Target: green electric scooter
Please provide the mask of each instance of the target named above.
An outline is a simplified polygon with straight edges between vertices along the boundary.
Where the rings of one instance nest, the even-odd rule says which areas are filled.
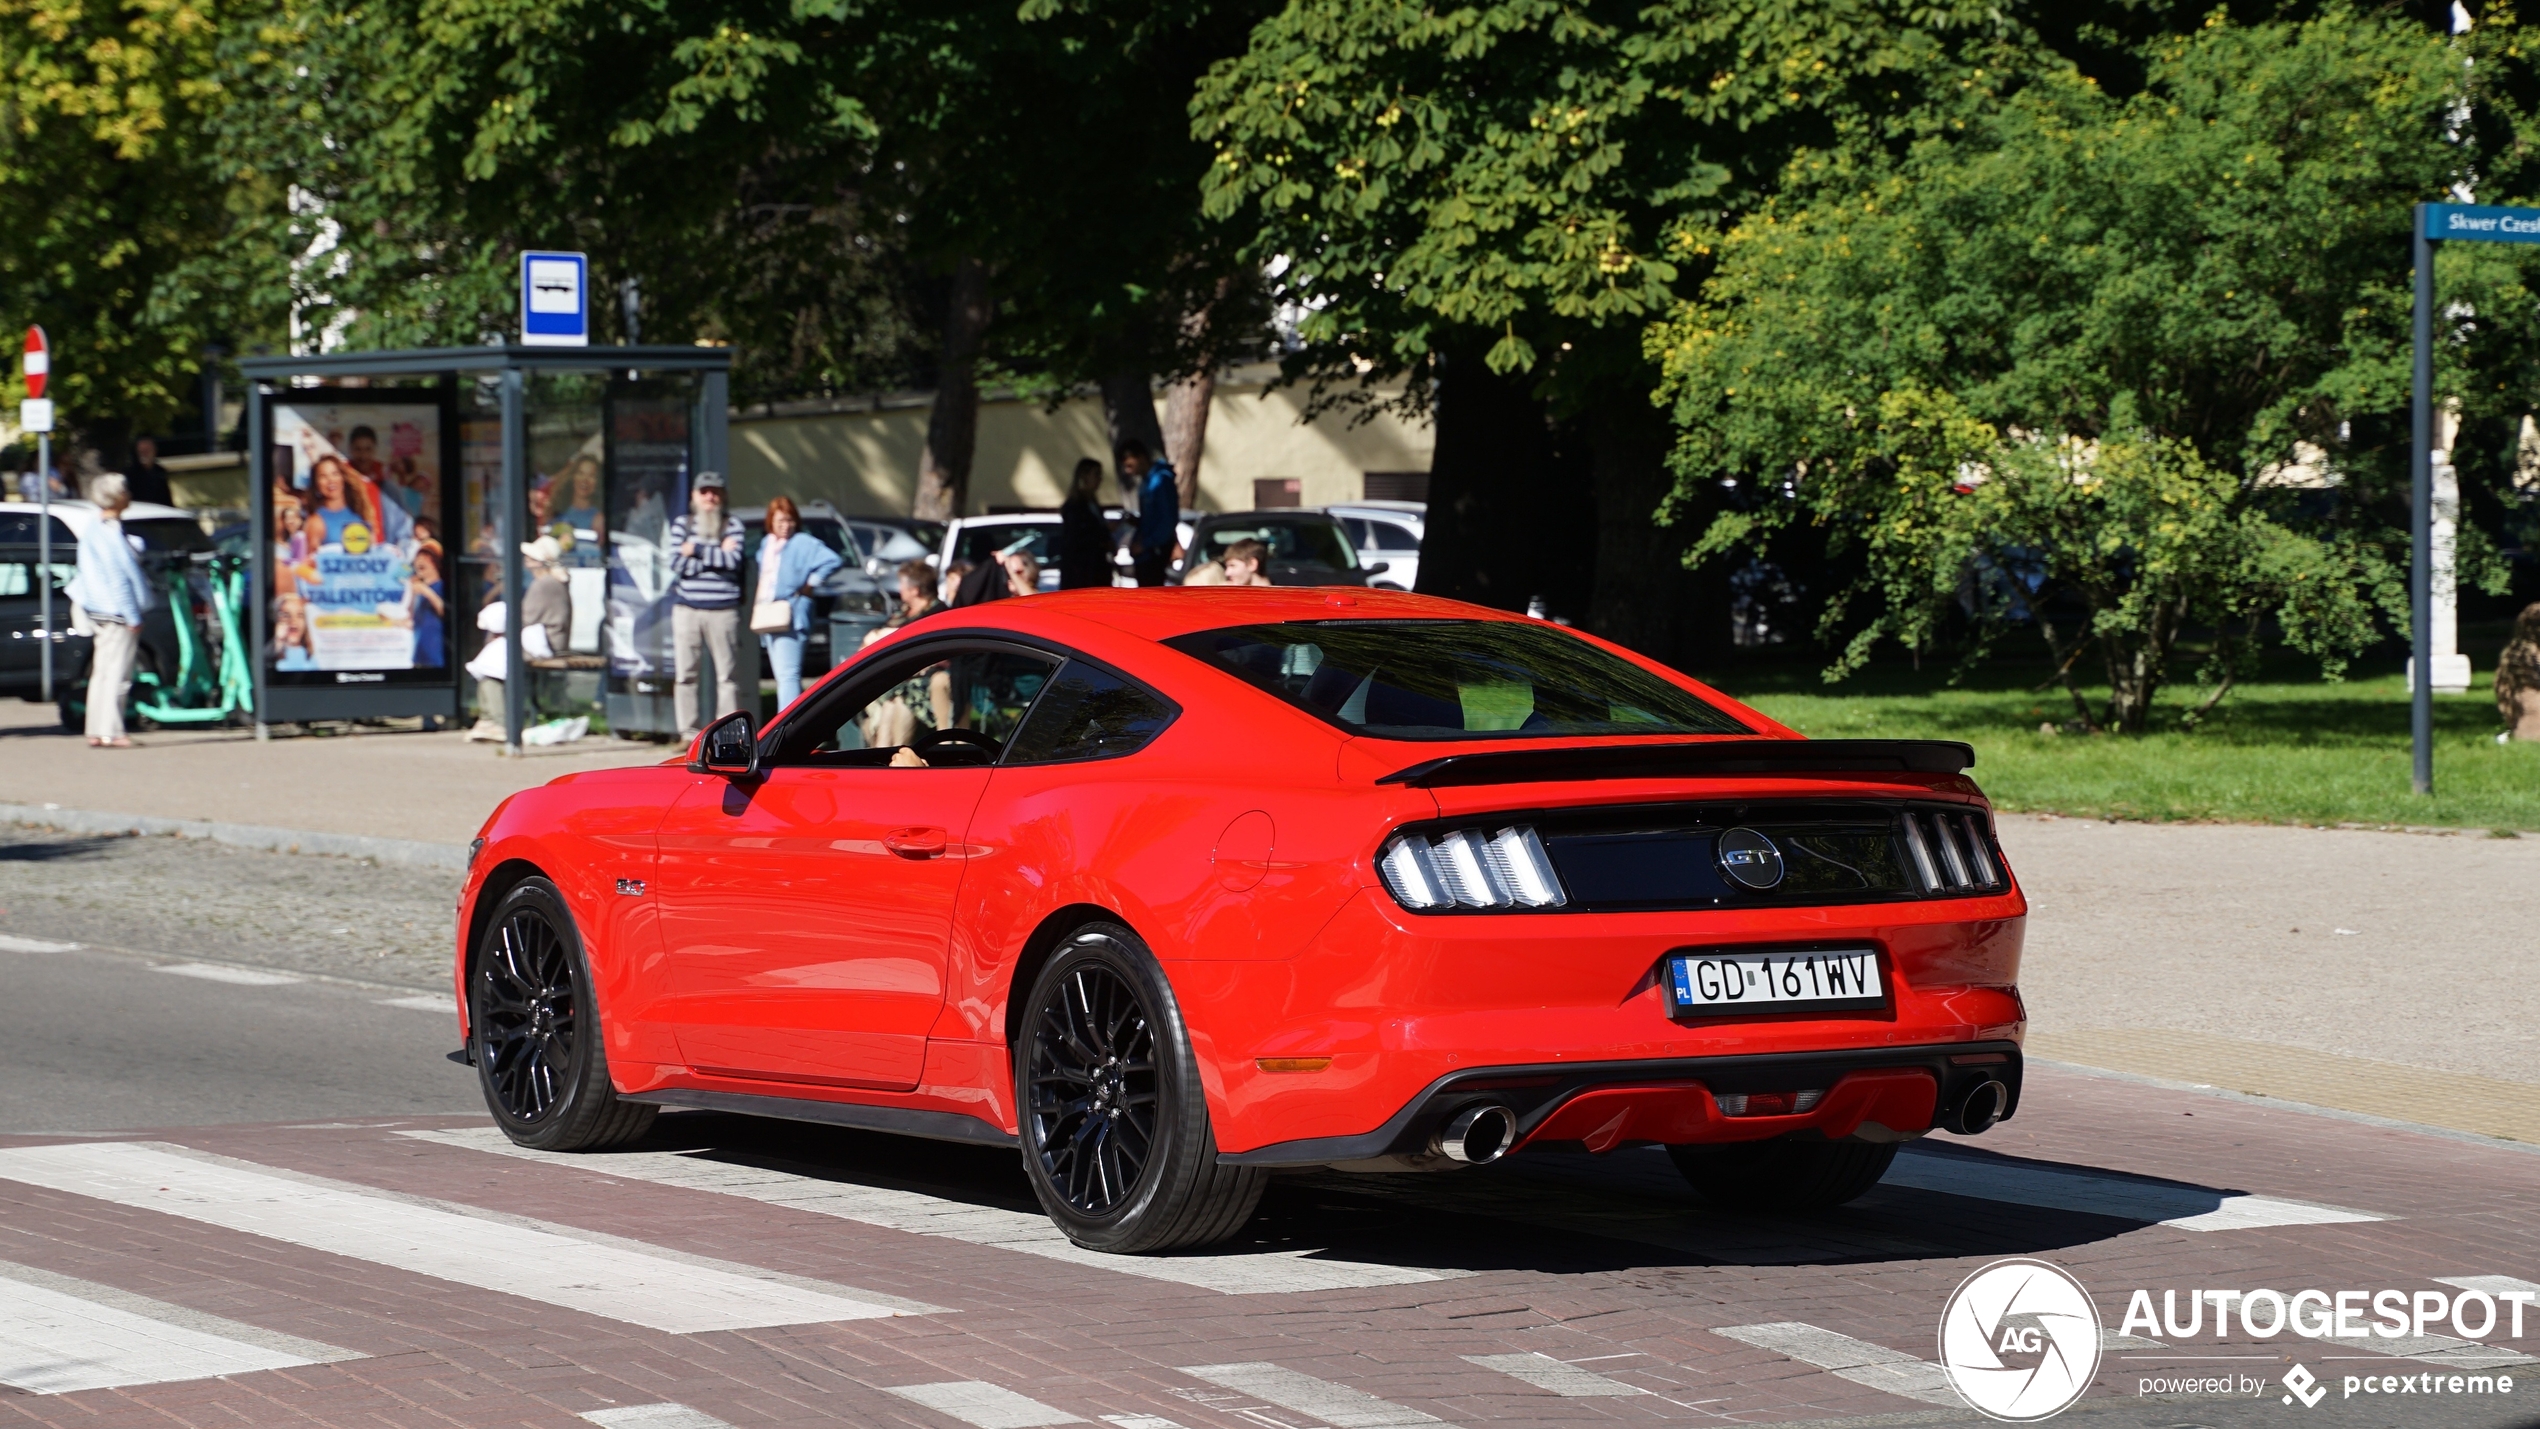
[[[191,562],[172,563],[166,574],[168,598],[178,645],[178,668],[172,680],[144,670],[135,675],[135,711],[159,725],[217,724],[253,707],[253,684],[240,617],[246,598],[247,558],[237,555],[217,554],[194,557],[206,566],[209,605],[220,634],[216,667],[205,648],[207,641],[191,614]]]

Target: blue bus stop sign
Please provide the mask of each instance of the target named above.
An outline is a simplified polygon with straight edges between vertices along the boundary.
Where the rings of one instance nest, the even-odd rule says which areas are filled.
[[[2540,208],[2458,204],[2423,204],[2425,219],[2424,238],[2436,241],[2475,241],[2517,243],[2540,243]]]
[[[576,252],[550,252],[528,251],[520,254],[521,343],[528,346],[580,347],[589,345],[589,291],[586,255]]]

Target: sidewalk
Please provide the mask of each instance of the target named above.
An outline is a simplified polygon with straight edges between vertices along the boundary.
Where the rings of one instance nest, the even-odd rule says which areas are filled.
[[[490,744],[469,744],[460,733],[371,732],[277,738],[260,744],[248,730],[156,731],[136,735],[134,750],[91,751],[77,733],[60,730],[51,706],[0,699],[0,803],[464,846],[499,802],[512,793],[579,770],[658,762],[678,752],[674,746],[600,738],[505,758]]]

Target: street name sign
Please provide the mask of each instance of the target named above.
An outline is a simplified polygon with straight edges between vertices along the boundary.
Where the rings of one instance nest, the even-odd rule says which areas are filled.
[[[586,254],[576,252],[527,251],[520,255],[522,343],[528,346],[580,347],[589,345],[589,291]]]
[[[2540,243],[2540,208],[2460,204],[2424,204],[2424,238],[2436,241],[2474,241],[2519,243]]]

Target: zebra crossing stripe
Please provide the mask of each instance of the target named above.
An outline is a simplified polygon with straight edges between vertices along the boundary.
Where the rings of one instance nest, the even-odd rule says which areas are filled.
[[[1270,1404],[1318,1419],[1336,1429],[1390,1429],[1443,1422],[1434,1416],[1380,1399],[1364,1392],[1264,1361],[1181,1367],[1180,1372],[1213,1385],[1264,1400]]]
[[[295,975],[207,963],[184,963],[152,966],[152,971],[242,986],[273,986],[298,983],[306,980]]]
[[[361,1358],[358,1352],[293,1337],[106,1286],[11,1263],[0,1266],[0,1383],[38,1395],[206,1378]]]
[[[2101,1174],[2088,1169],[1910,1148],[1899,1155],[1880,1184],[2005,1203],[2087,1213],[2205,1233],[2281,1226],[2372,1222],[2391,1218],[2377,1213],[2264,1196],[2220,1192]]]
[[[1638,1387],[1539,1353],[1517,1353],[1511,1354],[1462,1356],[1467,1362],[1505,1374],[1552,1394],[1566,1398],[1630,1396],[1649,1392]]]
[[[675,1254],[611,1237],[394,1195],[371,1188],[263,1168],[156,1143],[49,1144],[0,1150],[0,1178],[195,1221],[335,1255],[492,1290],[672,1334],[932,1313],[934,1308],[743,1266]]]
[[[626,1406],[580,1412],[577,1417],[605,1429],[734,1429],[728,1422],[683,1405],[672,1403],[658,1403],[649,1405]]]
[[[1035,1429],[1042,1426],[1087,1422],[1080,1417],[1057,1409],[1000,1386],[982,1381],[958,1381],[891,1387],[885,1391],[981,1429]]]
[[[1942,1367],[1896,1350],[1800,1322],[1773,1322],[1718,1328],[1713,1333],[1825,1369],[1847,1381],[1920,1402],[1957,1408],[1966,1403],[1949,1385]]]
[[[886,1228],[1021,1252],[1075,1266],[1165,1281],[1228,1294],[1260,1294],[1353,1289],[1429,1282],[1469,1275],[1469,1271],[1318,1258],[1314,1250],[1196,1254],[1161,1257],[1120,1256],[1086,1250],[1070,1242],[1043,1214],[963,1202],[913,1191],[834,1181],[781,1169],[684,1153],[640,1152],[565,1155],[516,1147],[495,1127],[454,1130],[406,1130],[400,1136],[680,1188],[740,1196],[769,1204]]]

